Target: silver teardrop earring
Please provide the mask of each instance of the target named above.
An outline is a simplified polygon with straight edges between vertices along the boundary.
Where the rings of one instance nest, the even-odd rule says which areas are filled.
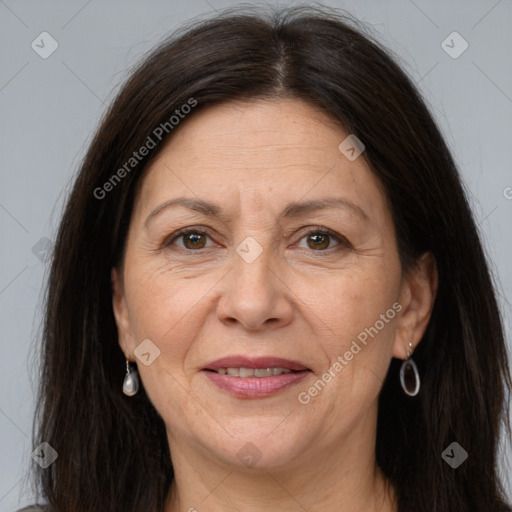
[[[134,396],[138,392],[139,388],[139,378],[137,369],[131,369],[130,367],[128,358],[126,358],[126,373],[123,384],[123,393],[128,396]]]
[[[412,342],[409,342],[409,347],[407,359],[403,361],[400,370],[400,380],[402,388],[405,393],[410,396],[415,396],[419,393],[420,387],[420,378],[417,366],[416,365],[412,358],[412,349],[413,347]],[[411,377],[415,378],[414,379],[414,384],[411,388],[410,383]],[[409,382],[409,386],[407,385]]]

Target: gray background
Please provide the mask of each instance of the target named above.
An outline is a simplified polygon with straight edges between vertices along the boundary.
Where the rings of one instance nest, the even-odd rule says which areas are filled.
[[[30,437],[34,400],[34,384],[29,377],[37,363],[34,350],[41,318],[41,289],[48,270],[43,250],[54,237],[66,193],[103,110],[116,93],[129,67],[166,34],[194,16],[207,14],[236,3],[224,0],[150,1],[70,1],[0,0],[0,152],[1,156],[0,191],[0,322],[2,335],[0,365],[0,511],[10,512],[32,501],[32,492],[24,484],[32,450]],[[462,171],[496,276],[510,345],[512,280],[510,220],[512,216],[512,122],[512,71],[509,63],[512,46],[512,6],[510,0],[450,1],[441,0],[345,1],[326,1],[326,5],[343,8],[370,25],[379,39],[400,56],[401,65],[411,74],[428,101]],[[458,31],[470,46],[459,58],[451,58],[440,44],[454,31]],[[58,42],[58,49],[45,60],[30,47],[44,30]],[[511,496],[510,448],[502,449],[502,470]],[[454,40],[454,49],[461,48],[460,41]],[[465,447],[471,457],[471,445]]]

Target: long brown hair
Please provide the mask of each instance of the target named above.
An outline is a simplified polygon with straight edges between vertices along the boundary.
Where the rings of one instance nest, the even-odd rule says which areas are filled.
[[[497,473],[497,445],[511,383],[502,324],[486,257],[455,163],[425,103],[407,75],[366,29],[348,16],[327,8],[300,7],[278,10],[231,10],[194,24],[163,42],[136,67],[105,115],[83,161],[65,209],[56,240],[47,289],[39,396],[33,436],[34,446],[47,441],[59,454],[58,460],[45,470],[34,464],[35,480],[43,500],[61,512],[160,512],[174,475],[164,424],[143,389],[131,399],[121,393],[125,366],[112,311],[111,268],[122,265],[124,248],[134,197],[144,171],[173,132],[168,119],[192,98],[197,103],[187,117],[193,116],[207,105],[235,99],[297,97],[320,108],[365,143],[364,158],[384,186],[393,215],[402,264],[406,270],[420,254],[431,250],[437,261],[440,285],[429,326],[414,355],[422,378],[422,392],[413,399],[404,395],[398,384],[399,360],[393,360],[380,395],[376,451],[377,463],[396,490],[399,511],[444,512],[509,511]],[[470,453],[468,459],[455,470],[440,455],[455,440]],[[156,143],[149,154],[127,168],[126,163],[150,138]],[[168,128],[160,139],[154,135],[155,129],[167,122]]]

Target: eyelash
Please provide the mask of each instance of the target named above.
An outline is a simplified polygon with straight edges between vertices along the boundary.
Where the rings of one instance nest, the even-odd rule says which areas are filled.
[[[339,246],[332,247],[318,250],[310,249],[311,252],[323,253],[338,249],[339,251],[341,246],[346,248],[351,246],[347,239],[340,235],[339,235],[332,231],[319,226],[315,226],[302,235],[299,241],[313,234],[327,235],[338,242]],[[161,248],[168,248],[176,240],[185,235],[193,233],[201,235],[205,235],[212,238],[208,231],[209,230],[204,231],[199,229],[189,228],[185,228],[173,234],[164,241]],[[178,249],[189,252],[200,252],[209,248],[207,247],[196,249],[189,249],[185,247],[178,247]]]

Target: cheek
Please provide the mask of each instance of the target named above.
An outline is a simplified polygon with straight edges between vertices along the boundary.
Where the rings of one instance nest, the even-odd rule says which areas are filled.
[[[170,265],[164,261],[157,265],[151,260],[133,257],[131,261],[131,266],[126,268],[126,294],[129,299],[130,318],[134,320],[133,325],[138,334],[147,337],[151,335],[160,340],[174,338],[173,333],[189,327],[196,324],[189,319],[194,315],[194,309],[199,305],[201,298],[205,297],[213,285],[208,278],[184,279],[170,269]]]
[[[194,339],[202,321],[198,316],[201,309],[200,300],[212,286],[200,280],[191,280],[184,286],[182,282],[161,269],[143,268],[142,265],[132,264],[126,271],[126,292],[134,350],[143,340],[150,339],[160,352],[158,356],[150,366],[138,365],[142,380],[150,393],[167,381],[172,385],[173,377],[182,380],[184,363],[189,348]]]
[[[373,261],[371,265],[361,266],[339,274],[337,279],[326,280],[321,289],[316,288],[316,293],[311,296],[309,303],[314,310],[311,319],[316,318],[318,351],[322,351],[327,357],[328,362],[319,378],[329,383],[325,386],[318,385],[323,396],[317,400],[317,406],[329,404],[329,416],[335,426],[348,421],[347,410],[352,411],[351,418],[355,419],[373,403],[381,388],[390,363],[395,332],[396,321],[400,307],[397,301],[400,283],[400,266],[389,264],[384,272],[382,262]]]
[[[308,299],[306,303],[323,335],[319,336],[327,353],[335,358],[350,347],[352,341],[358,339],[364,341],[365,335],[370,329],[374,337],[389,339],[393,334],[393,327],[395,323],[396,312],[392,307],[398,297],[400,276],[391,266],[385,272],[379,264],[365,267],[353,268],[341,272],[335,277],[321,281],[317,281],[317,286],[313,289],[309,289],[298,292]],[[371,328],[376,326],[378,335]],[[385,315],[383,321],[381,315]]]

